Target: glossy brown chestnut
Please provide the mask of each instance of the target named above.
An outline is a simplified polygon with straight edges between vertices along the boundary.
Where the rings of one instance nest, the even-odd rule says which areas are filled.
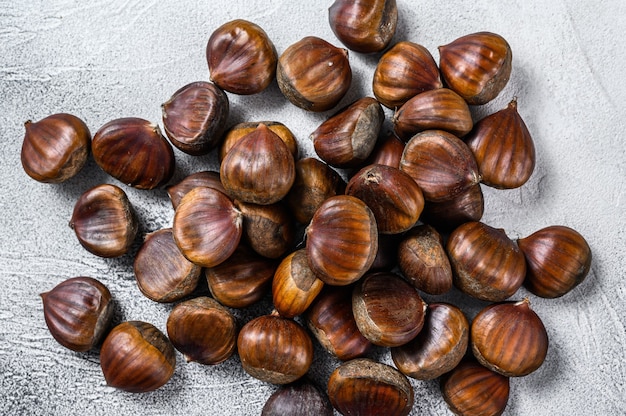
[[[453,199],[481,181],[475,159],[471,151],[464,142],[452,134],[441,130],[429,130],[416,134],[407,143],[400,164],[400,169],[410,175],[416,182],[422,191],[425,200],[439,202]]]
[[[312,363],[313,357],[313,346],[311,338],[303,327],[291,319],[281,317],[275,314],[260,316],[246,323],[240,330],[237,341],[237,349],[244,370],[253,377],[265,382],[276,384],[287,384],[295,381],[307,373]]]
[[[287,206],[281,202],[268,205],[262,205],[246,203],[241,201],[235,201],[235,205],[243,215],[243,239],[247,245],[262,256],[270,258],[277,259],[285,255],[293,246],[296,232],[295,227],[295,223]]]
[[[257,129],[261,123],[263,124],[280,137],[290,150],[295,160],[297,160],[299,156],[299,150],[297,140],[290,129],[287,126],[280,122],[274,121],[262,121],[258,122],[245,122],[239,123],[229,128],[224,137],[219,150],[219,160],[222,161],[228,152],[241,138]]]
[[[535,163],[535,147],[531,136],[523,120],[517,110],[517,101],[515,97],[506,108],[489,115],[479,121],[464,139],[474,154],[478,165],[482,183],[486,185],[501,189],[510,189],[519,187],[526,183],[534,171]]]
[[[68,349],[81,352],[90,350],[98,344],[109,329],[113,313],[111,293],[105,285],[96,279],[89,277],[74,277],[61,282],[51,290],[40,295],[42,299],[45,322],[51,334],[55,340]]]
[[[201,273],[201,267],[189,261],[182,253],[176,244],[171,228],[166,228],[147,234],[135,257],[133,265],[135,278],[140,291],[148,298],[157,302],[173,302],[181,299],[191,294],[197,286]]]
[[[379,164],[399,168],[405,145],[406,144],[392,133],[394,132],[389,132],[383,136],[385,137],[379,138],[370,156],[363,165]]]
[[[463,360],[456,368],[442,377],[440,385],[443,398],[453,412],[458,415],[471,416],[498,416],[503,414],[508,402],[510,387],[509,379],[484,367],[474,360],[469,358]]]
[[[357,283],[352,293],[352,304],[355,321],[361,333],[373,344],[386,347],[393,347],[405,344],[414,338],[423,327],[426,305],[416,290],[398,275],[388,272],[380,272],[367,275]]]
[[[357,172],[348,182],[345,193],[358,198],[367,204],[375,216],[379,234],[398,234],[406,231],[413,227],[418,220],[424,207],[424,200],[421,189],[409,174],[396,168],[383,165],[369,165]]]
[[[364,356],[371,351],[373,344],[359,331],[354,318],[352,306],[352,286],[330,286],[326,285],[305,313],[305,318],[307,326],[320,344],[327,352],[341,360],[345,361]]]
[[[379,102],[370,97],[364,97],[354,102],[323,122],[309,137],[313,143],[316,154],[324,161],[333,167],[342,168],[359,167],[369,156],[374,148],[384,120],[384,113]]]
[[[465,191],[459,194],[455,197],[449,200],[438,202],[426,201],[420,219],[424,222],[433,226],[439,230],[449,232],[466,222],[473,221],[480,221],[484,213],[484,197],[480,183],[476,183]]]
[[[491,370],[508,377],[525,376],[538,369],[544,361],[547,354],[549,342],[545,326],[539,316],[531,309],[529,299],[516,302],[504,302],[492,304],[481,310],[474,319],[471,326],[471,345],[474,355],[480,363]]]
[[[405,278],[416,288],[426,293],[434,295],[440,295],[449,291],[453,285],[452,271],[448,257],[443,244],[443,238],[433,227],[427,224],[422,224],[415,227],[405,234],[399,244],[397,252],[397,259],[399,268]]]
[[[58,183],[63,182],[75,176],[84,166],[89,156],[91,143],[91,134],[86,124],[79,118],[71,114],[63,113],[50,115],[36,122],[29,120],[24,123],[25,133],[20,153],[22,167],[28,176],[40,182],[49,183]]]
[[[511,72],[512,52],[509,44],[502,36],[489,32],[479,32],[463,36],[446,45],[439,47],[441,73],[446,85],[465,99],[469,104],[476,105],[484,104],[496,97],[508,82]]]
[[[347,285],[356,281],[366,273],[375,259],[378,248],[378,237],[376,221],[374,215],[364,202],[354,197],[347,195],[338,195],[325,200],[319,207],[306,230],[306,251],[310,266],[314,273],[325,283],[333,285]]]
[[[352,79],[352,72],[348,58],[347,50],[339,48],[320,38],[313,36],[308,36],[291,45],[283,52],[278,61],[276,76],[279,88],[288,100],[296,106],[308,111],[319,112],[330,110],[337,105],[349,89]]]
[[[245,245],[241,244],[228,259],[216,266],[205,268],[205,275],[211,295],[224,306],[235,308],[242,308],[247,307],[257,302],[266,295],[271,288],[271,283],[278,264],[276,260],[266,258],[261,256]]]
[[[425,130],[443,130],[453,134],[457,137],[461,137],[470,132],[473,126],[473,120],[467,104],[458,94],[448,88],[439,88],[423,92],[411,98],[396,111],[393,117],[394,130],[398,137],[407,140],[415,134]]]
[[[203,155],[208,153],[219,145],[227,122],[229,111],[229,101],[227,95],[213,83],[199,81],[185,85],[174,93],[170,99],[161,106],[163,122],[166,134],[172,144],[180,150],[191,155]]]
[[[309,416],[333,416],[333,408],[326,394],[314,384],[307,380],[300,379],[295,382],[285,385],[280,386],[267,400],[261,412],[261,416],[284,416],[288,415]]]
[[[100,184],[84,192],[76,202],[69,224],[74,231],[80,244],[88,251],[98,256],[107,258],[120,256],[125,254],[129,251],[138,231],[138,222],[132,206],[125,192],[120,188],[111,184]]]
[[[227,195],[213,188],[205,187],[196,187],[187,193],[182,199],[175,212],[173,222],[173,233],[176,244],[182,253],[189,261],[202,267],[212,267],[224,262],[235,250],[241,241],[243,216]]]
[[[128,321],[115,326],[107,336],[104,341],[100,351],[100,361],[102,372],[108,385],[123,390],[135,393],[148,392],[158,389],[169,381],[175,371],[176,363],[175,350],[168,338],[157,328],[150,323],[138,321]]]
[[[199,171],[186,176],[180,181],[166,188],[166,189],[174,210],[177,208],[182,198],[192,189],[196,187],[203,186],[213,188],[224,193],[227,193],[223,186],[218,172],[212,171]]]
[[[286,197],[286,201],[293,215],[298,222],[302,224],[308,224],[323,201],[330,197],[343,194],[345,190],[346,183],[343,179],[335,170],[319,159],[311,157],[307,157],[296,161],[295,168],[296,173],[294,183]]]
[[[516,242],[526,258],[527,270],[524,286],[535,295],[546,298],[556,298],[564,295],[583,282],[590,270],[592,259],[592,253],[588,243],[580,233],[570,227],[562,226],[548,226],[537,231],[526,237],[520,239]]]
[[[92,151],[95,161],[105,172],[127,185],[140,189],[152,189],[166,184],[173,175],[175,167],[175,159],[172,147],[168,141],[163,136],[158,126],[140,118],[129,117],[112,120],[101,127],[95,134],[92,141]]]
[[[408,415],[413,407],[414,397],[413,387],[405,376],[393,367],[367,358],[358,358],[342,364],[333,371],[330,376],[327,389],[329,398],[334,408],[344,415],[371,415],[404,416]]]
[[[332,31],[345,46],[354,51],[364,53],[370,53],[379,52],[386,48],[391,41],[396,31],[398,16],[396,0],[336,0],[329,8],[329,23]]]
[[[167,333],[173,346],[184,355],[187,362],[196,362],[207,365],[219,364],[229,358],[235,352],[237,333],[237,323],[234,315],[217,301],[205,296],[184,301],[176,305],[171,311],[167,320]]]
[[[424,46],[408,41],[402,41],[397,43],[381,56],[376,67],[373,78],[373,93],[380,103],[393,110],[401,106],[414,96],[426,91],[442,87],[439,69],[431,53]]]
[[[420,380],[432,380],[454,369],[460,362],[466,353],[469,341],[470,325],[462,311],[456,306],[446,303],[430,303],[426,312],[424,325],[421,331],[413,340],[402,346],[391,348],[391,357],[397,368],[405,375]]]
[[[241,19],[236,19],[219,26],[211,35],[206,48],[206,56],[210,74],[210,79],[223,90],[236,94],[247,95],[259,93],[268,87],[275,77],[277,61],[277,52],[271,40],[265,31],[255,23]]]
[[[290,189],[295,179],[295,162],[292,154],[280,137],[262,123],[255,130],[243,137],[229,150],[220,166],[220,175],[223,186],[231,197],[245,202],[264,205],[275,203],[283,199]]]
[[[398,246],[402,238],[403,234],[379,234],[378,239],[378,250],[375,259],[370,268],[369,272],[380,271],[390,271],[397,266]]]
[[[283,259],[279,265],[274,275],[272,282],[272,293],[273,305],[280,315],[288,318],[292,318],[303,313],[315,299],[322,289],[324,285],[322,281],[317,277],[309,267],[305,249],[301,249],[292,253]]]
[[[454,284],[459,289],[469,295],[481,300],[495,302],[503,301],[515,294],[523,282],[526,272],[526,265],[523,253],[519,249],[516,243],[507,236],[504,230],[494,228],[481,222],[467,222],[456,228],[450,235],[446,245],[446,250],[452,267]]]

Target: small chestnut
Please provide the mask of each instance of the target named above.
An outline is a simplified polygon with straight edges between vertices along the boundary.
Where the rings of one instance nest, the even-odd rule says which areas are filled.
[[[313,272],[309,267],[305,249],[301,249],[292,253],[283,259],[279,265],[274,275],[272,282],[272,297],[274,306],[280,315],[284,317],[292,318],[303,313],[310,305],[323,288],[324,284]]]

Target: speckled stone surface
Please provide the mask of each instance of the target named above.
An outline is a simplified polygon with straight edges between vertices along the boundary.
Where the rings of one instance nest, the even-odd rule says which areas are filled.
[[[327,9],[332,1],[222,1],[55,0],[49,1],[0,1],[0,230],[0,413],[7,415],[257,415],[275,387],[246,376],[236,356],[215,367],[185,363],[180,353],[175,375],[163,388],[148,394],[129,394],[106,386],[96,352],[74,353],[57,344],[46,329],[39,294],[72,276],[95,276],[109,287],[116,301],[115,320],[147,320],[163,330],[171,305],[154,303],[140,293],[133,277],[132,264],[141,236],[128,256],[102,260],[82,249],[68,224],[74,203],[84,190],[103,182],[115,183],[125,188],[141,222],[141,235],[171,225],[173,213],[165,190],[141,191],[121,185],[90,161],[78,176],[58,186],[32,181],[22,170],[19,157],[25,120],[37,120],[56,112],[70,112],[84,119],[93,132],[115,117],[136,116],[161,124],[161,105],[175,90],[192,81],[209,80],[204,48],[212,30],[235,17],[254,21],[267,31],[279,53],[304,36],[315,35],[339,45],[327,22]],[[546,324],[551,344],[544,365],[530,376],[513,380],[506,415],[614,415],[626,413],[626,291],[625,132],[626,3],[622,1],[413,1],[399,0],[400,19],[396,40],[410,40],[426,46],[438,60],[437,47],[468,33],[487,30],[502,34],[513,48],[513,71],[507,88],[490,104],[473,110],[476,119],[503,107],[516,95],[518,108],[534,138],[538,161],[531,180],[518,190],[500,191],[484,187],[486,206],[484,222],[505,230],[511,238],[523,237],[544,226],[560,224],[575,228],[587,238],[595,256],[587,281],[563,298],[548,301],[530,295],[533,307]],[[307,136],[331,113],[309,114],[285,101],[276,84],[257,96],[231,96],[231,122],[273,120],[284,122],[297,136],[302,156],[315,155]],[[440,396],[437,382],[412,381],[416,395],[412,415],[451,414]],[[378,57],[350,53],[354,76],[352,87],[342,104],[371,93],[371,80]],[[193,157],[177,152],[176,182],[191,172],[217,168],[217,156]],[[317,347],[311,377],[323,386],[337,362]],[[484,304],[455,293],[426,299],[451,301],[463,307],[470,319]],[[271,311],[271,302],[267,299],[251,309],[235,312],[242,322]],[[391,365],[389,353],[377,349],[374,357]],[[514,298],[530,296],[521,288]]]

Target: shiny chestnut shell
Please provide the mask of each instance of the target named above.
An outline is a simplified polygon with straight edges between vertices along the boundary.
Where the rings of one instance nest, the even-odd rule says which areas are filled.
[[[546,329],[540,317],[531,309],[529,299],[516,302],[504,302],[492,304],[484,308],[475,316],[471,326],[471,347],[474,355],[482,365],[498,373],[508,377],[525,376],[538,369],[544,361],[547,354],[549,342]]]
[[[414,395],[413,387],[405,376],[393,367],[367,358],[357,358],[341,364],[330,375],[327,389],[329,398],[334,408],[344,415],[371,415],[404,416],[408,415],[413,407]]]
[[[381,138],[379,138],[369,157],[364,164],[365,165],[379,164],[389,166],[396,168],[399,168],[405,145],[404,141],[400,140],[393,132],[388,132]]]
[[[94,135],[92,142],[92,153],[97,164],[108,174],[125,184],[140,189],[152,189],[166,184],[172,177],[175,167],[175,159],[172,147],[168,141],[164,138],[158,126],[140,118],[128,117],[113,120],[102,126]]]
[[[292,383],[280,386],[267,400],[262,409],[261,416],[284,416],[288,415],[309,416],[333,416],[333,409],[326,394],[309,380],[300,379]]]
[[[178,182],[167,187],[166,190],[175,211],[184,195],[185,195],[192,189],[201,186],[213,188],[222,192],[226,193],[220,179],[219,172],[211,171],[199,171],[188,175]]]
[[[220,26],[210,36],[206,49],[206,56],[210,74],[210,79],[223,90],[236,94],[245,95],[256,94],[266,89],[273,80],[276,74],[277,52],[271,40],[267,34],[258,24],[242,19],[235,19]]]
[[[483,217],[485,205],[484,197],[480,183],[476,183],[451,199],[438,202],[426,201],[420,218],[422,222],[426,223],[443,232],[450,232],[462,224],[471,221],[480,221]]]
[[[297,140],[292,131],[283,123],[276,121],[257,121],[255,122],[244,122],[236,124],[228,129],[224,136],[219,149],[219,157],[220,163],[224,159],[229,150],[242,138],[255,130],[262,124],[269,128],[272,132],[276,133],[287,146],[291,152],[295,161],[299,156],[299,149]]]
[[[169,381],[175,371],[176,363],[175,350],[168,338],[157,328],[150,323],[139,321],[127,321],[119,324],[112,329],[103,342],[100,352],[100,365],[107,385],[130,392],[137,393],[153,391],[161,387]]]
[[[77,174],[84,166],[89,156],[91,144],[91,133],[83,120],[71,114],[65,113],[59,113],[50,115],[36,122],[29,120],[24,123],[25,133],[21,149],[20,158],[23,169],[30,177],[40,182],[49,183],[58,183],[66,181]]]
[[[310,266],[314,273],[325,283],[333,285],[346,285],[354,282],[366,273],[374,261],[378,248],[378,237],[376,221],[374,215],[364,202],[352,196],[346,195],[338,195],[327,199],[320,205],[306,230],[306,251]]]
[[[535,295],[546,298],[556,298],[564,295],[583,282],[590,270],[592,259],[592,253],[589,244],[579,232],[569,227],[557,225],[545,227],[523,238],[518,239],[517,243],[526,258],[527,270],[524,286]]]
[[[243,241],[251,248],[262,256],[274,259],[278,259],[284,256],[293,246],[296,234],[295,223],[287,206],[281,202],[267,205],[262,205],[246,203],[241,201],[235,201],[236,206],[242,214],[243,218]]]
[[[237,349],[244,370],[253,377],[265,382],[276,384],[287,384],[295,381],[307,373],[313,361],[313,346],[311,338],[303,327],[293,320],[272,314],[260,316],[246,323],[240,330],[237,341]]]
[[[113,313],[112,300],[111,294],[108,288],[98,280],[90,277],[74,277],[61,282],[51,290],[40,295],[42,299],[45,322],[51,334],[58,343],[71,350],[81,352],[90,350],[98,344],[109,329]]]

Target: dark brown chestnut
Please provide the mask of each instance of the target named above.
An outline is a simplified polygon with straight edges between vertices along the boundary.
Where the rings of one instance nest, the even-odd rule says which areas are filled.
[[[244,370],[253,377],[265,382],[276,384],[287,384],[295,381],[307,373],[313,361],[313,342],[304,328],[292,319],[280,317],[276,314],[260,316],[246,323],[240,330],[237,341],[237,349]]]
[[[230,149],[243,137],[257,129],[261,123],[263,124],[280,137],[290,150],[295,160],[299,158],[299,149],[296,137],[286,125],[277,121],[262,121],[258,122],[242,122],[230,127],[224,136],[219,151],[219,160],[222,161]]]
[[[177,208],[184,195],[185,195],[192,189],[196,187],[203,186],[213,188],[224,193],[227,193],[223,186],[218,172],[212,171],[199,171],[186,176],[179,182],[167,187],[166,189],[174,210]]]
[[[382,138],[379,138],[370,156],[363,165],[379,164],[399,168],[405,145],[406,144],[391,132],[387,132]]]
[[[211,34],[206,49],[206,56],[210,74],[210,79],[223,90],[236,94],[245,95],[256,94],[266,89],[276,76],[277,53],[273,43],[267,34],[259,25],[243,19],[235,19],[220,26]]]
[[[437,229],[445,232],[449,232],[466,222],[473,221],[480,221],[483,217],[485,205],[483,193],[480,183],[477,183],[451,199],[439,202],[426,201],[420,219],[423,222],[433,226]]]
[[[92,141],[92,151],[95,161],[105,172],[127,185],[140,189],[152,189],[166,184],[172,177],[175,167],[175,159],[172,147],[168,141],[163,136],[158,126],[140,118],[128,117],[113,120],[102,126],[95,134]]]
[[[219,88],[210,82],[198,81],[186,85],[175,92],[169,100],[162,105],[162,115],[165,131],[172,144],[180,150],[191,155],[203,155],[208,153],[219,145],[227,122],[229,111],[229,103],[227,95]]]
[[[138,222],[133,208],[125,192],[120,188],[111,184],[100,184],[84,192],[76,202],[69,224],[74,231],[80,244],[88,251],[98,256],[107,258],[120,256],[128,253],[138,231]]]
[[[287,416],[291,415],[306,416],[333,416],[333,408],[326,394],[309,380],[300,379],[292,383],[280,386],[267,400],[262,409],[261,416]]]
[[[294,221],[289,210],[285,204],[281,202],[268,205],[262,205],[246,203],[241,201],[235,201],[235,205],[243,215],[243,239],[247,245],[262,256],[275,259],[281,258],[291,249],[294,243],[296,233]]]
[[[109,329],[113,313],[112,300],[111,294],[108,288],[98,280],[90,277],[74,277],[61,282],[51,290],[40,295],[42,299],[45,322],[51,334],[55,340],[68,349],[81,352],[90,350],[98,344]]]
[[[327,389],[329,398],[334,408],[344,415],[370,415],[405,416],[409,414],[413,406],[414,398],[413,387],[405,376],[393,367],[367,358],[357,358],[341,364],[330,375]]]
[[[176,305],[169,314],[167,321],[167,333],[173,346],[184,355],[187,362],[196,362],[207,365],[216,365],[228,359],[234,352],[236,347],[237,329],[236,319],[230,311],[215,300],[205,296],[184,301]]]
[[[174,373],[176,365],[176,358],[174,348],[169,340],[160,330],[150,323],[139,321],[128,321],[115,326],[104,340],[100,352],[100,364],[105,379],[108,385],[122,390],[135,393],[148,392],[158,389],[168,382]]]
[[[49,183],[58,183],[63,182],[75,176],[84,166],[89,156],[91,143],[91,134],[85,122],[71,114],[59,113],[50,115],[36,122],[29,120],[24,123],[25,133],[20,153],[22,166],[27,175],[40,182]]]
[[[397,368],[405,375],[420,380],[432,380],[454,369],[460,362],[466,353],[469,341],[470,325],[462,311],[457,307],[448,303],[430,303],[427,309],[423,328],[415,338],[404,345],[391,348],[391,357]]]
[[[157,302],[173,302],[181,299],[191,294],[197,286],[201,273],[201,267],[189,261],[182,253],[176,244],[171,228],[166,228],[147,234],[135,257],[133,265],[135,278],[140,291],[148,298]]]

